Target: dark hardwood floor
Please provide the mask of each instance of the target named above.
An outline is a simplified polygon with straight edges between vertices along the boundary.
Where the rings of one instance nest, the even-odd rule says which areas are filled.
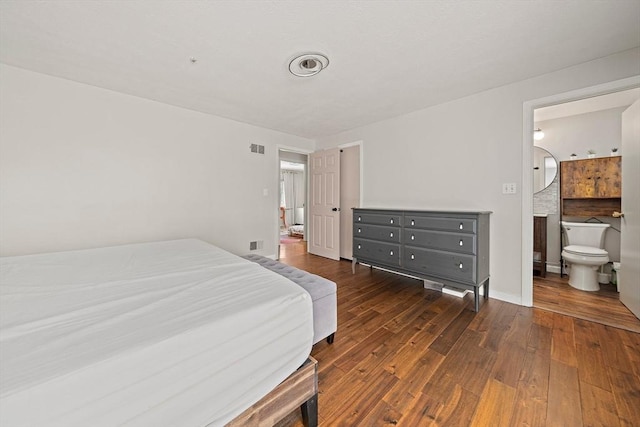
[[[334,280],[338,287],[338,329],[334,343],[330,345],[323,341],[313,346],[312,355],[319,361],[319,420],[321,426],[569,426],[640,426],[640,334],[540,309],[523,307],[492,299],[482,301],[479,313],[474,313],[470,296],[461,299],[423,288],[421,281],[361,266],[353,276],[350,262],[330,260],[307,254],[303,245],[282,245],[281,261]],[[300,415],[296,412],[278,425],[301,426]]]
[[[533,281],[534,289],[534,307],[540,308],[562,314],[640,333],[640,321],[620,301],[614,284],[600,285],[601,290],[594,292],[588,292],[575,289],[568,284],[568,275],[561,278],[559,274],[547,273],[545,278],[535,276]]]

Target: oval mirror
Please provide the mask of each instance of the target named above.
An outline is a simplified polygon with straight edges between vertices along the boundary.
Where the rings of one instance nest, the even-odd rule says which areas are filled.
[[[533,153],[533,189],[534,193],[540,192],[548,187],[554,180],[558,171],[558,165],[556,159],[547,151],[535,145]]]

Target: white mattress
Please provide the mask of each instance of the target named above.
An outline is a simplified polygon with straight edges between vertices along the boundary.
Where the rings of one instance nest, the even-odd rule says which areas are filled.
[[[197,240],[171,241],[38,255],[0,258],[0,425],[5,426],[187,426],[223,425],[264,396],[305,361],[310,352],[313,334],[311,299],[306,291],[292,282],[254,263]]]

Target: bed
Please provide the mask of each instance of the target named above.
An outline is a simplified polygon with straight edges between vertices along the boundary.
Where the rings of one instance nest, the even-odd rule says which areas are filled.
[[[277,274],[200,240],[188,239],[46,254],[0,258],[0,425],[13,427],[37,425],[58,426],[137,426],[164,425],[194,427],[225,425],[260,401],[303,364],[310,354],[313,332],[311,298],[305,290]]]
[[[288,231],[289,236],[294,237],[304,238],[304,225],[300,224],[296,224],[296,225],[289,226]]]

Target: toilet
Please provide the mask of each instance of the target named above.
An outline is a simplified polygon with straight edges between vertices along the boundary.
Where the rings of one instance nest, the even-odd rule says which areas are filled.
[[[608,252],[604,250],[605,231],[611,226],[608,224],[596,223],[578,223],[562,221],[562,226],[565,232],[567,246],[563,247],[562,255],[563,259],[571,265],[569,276],[569,285],[577,289],[587,291],[596,291],[600,289],[598,281],[597,270],[603,265],[609,262]]]

